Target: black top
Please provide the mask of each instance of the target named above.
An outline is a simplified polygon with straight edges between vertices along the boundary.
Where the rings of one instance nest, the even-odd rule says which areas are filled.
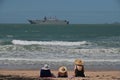
[[[77,68],[77,67],[76,65],[75,73],[75,77],[85,77],[84,70],[84,66],[82,66],[82,70],[80,72]]]
[[[40,77],[52,77],[52,74],[50,70],[45,70],[41,69],[40,73]]]
[[[84,72],[82,71],[78,71],[80,70],[75,69],[75,77],[85,77]]]

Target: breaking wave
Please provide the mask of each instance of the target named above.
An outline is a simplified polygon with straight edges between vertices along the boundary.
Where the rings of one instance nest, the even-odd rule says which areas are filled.
[[[60,46],[76,46],[88,44],[88,42],[86,41],[73,42],[61,41],[33,41],[19,40],[12,40],[13,45],[14,44],[21,45],[47,45]]]

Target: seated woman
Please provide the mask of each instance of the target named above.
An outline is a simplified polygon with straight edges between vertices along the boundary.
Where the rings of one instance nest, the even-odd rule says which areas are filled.
[[[58,73],[58,77],[64,77],[62,78],[68,77],[67,68],[64,66],[63,66],[59,68]]]
[[[40,73],[40,77],[53,77],[53,75],[50,70],[48,64],[45,64],[44,67],[41,68]]]
[[[74,62],[75,66],[74,69],[75,77],[85,77],[84,70],[84,68],[83,61],[79,59],[76,59]]]

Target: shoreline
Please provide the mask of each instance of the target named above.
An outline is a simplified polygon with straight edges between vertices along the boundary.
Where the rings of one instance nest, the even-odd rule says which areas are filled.
[[[92,79],[97,80],[101,79],[104,80],[119,80],[120,78],[119,73],[120,75],[120,70],[116,71],[117,70],[109,70],[111,71],[107,70],[101,70],[103,71],[99,70],[88,70],[90,71],[85,71],[85,73],[86,77],[84,77],[88,80],[94,80]],[[27,70],[23,69],[25,70],[19,70],[15,69],[15,70],[4,69],[0,69],[0,75],[8,76],[12,76],[12,77],[16,76],[19,77],[30,78],[34,80],[35,78],[35,80],[39,78],[39,70],[30,70],[32,69]],[[68,71],[68,78],[70,78],[74,75],[74,71]],[[59,71],[55,70],[51,70],[52,73],[57,76],[57,72]],[[60,79],[56,78],[52,80],[60,80],[58,79],[62,80],[66,80],[62,78],[63,79],[59,78]],[[75,80],[78,78],[73,78],[73,80],[75,79]]]
[[[102,63],[104,64],[98,63],[97,62],[92,64],[87,64],[87,61],[86,64],[84,66],[85,70],[90,71],[112,71],[110,70],[115,71],[116,71],[120,70],[120,66],[119,68],[120,64],[119,62],[119,64],[117,63],[118,64],[112,63],[108,64]],[[26,64],[22,65],[24,64],[20,65],[16,64],[17,65],[13,64],[0,64],[0,69],[16,70],[39,70],[42,66],[43,68],[43,62],[40,63],[36,64],[38,63],[34,64]],[[74,65],[69,63],[67,64],[63,63],[59,63],[58,65],[58,63],[54,63],[54,64],[44,62],[44,63],[49,64],[51,69],[54,70],[58,70],[58,68],[62,65],[67,67],[69,69],[67,70],[71,70],[70,71],[74,69]]]

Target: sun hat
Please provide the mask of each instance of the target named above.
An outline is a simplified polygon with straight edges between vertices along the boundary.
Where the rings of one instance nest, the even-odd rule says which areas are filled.
[[[83,65],[83,61],[80,59],[76,59],[74,62],[75,65]]]
[[[65,66],[61,66],[59,69],[59,72],[63,73],[67,72],[67,68]]]
[[[44,64],[44,67],[43,65],[42,69],[47,70],[49,70],[49,68],[48,64]]]

